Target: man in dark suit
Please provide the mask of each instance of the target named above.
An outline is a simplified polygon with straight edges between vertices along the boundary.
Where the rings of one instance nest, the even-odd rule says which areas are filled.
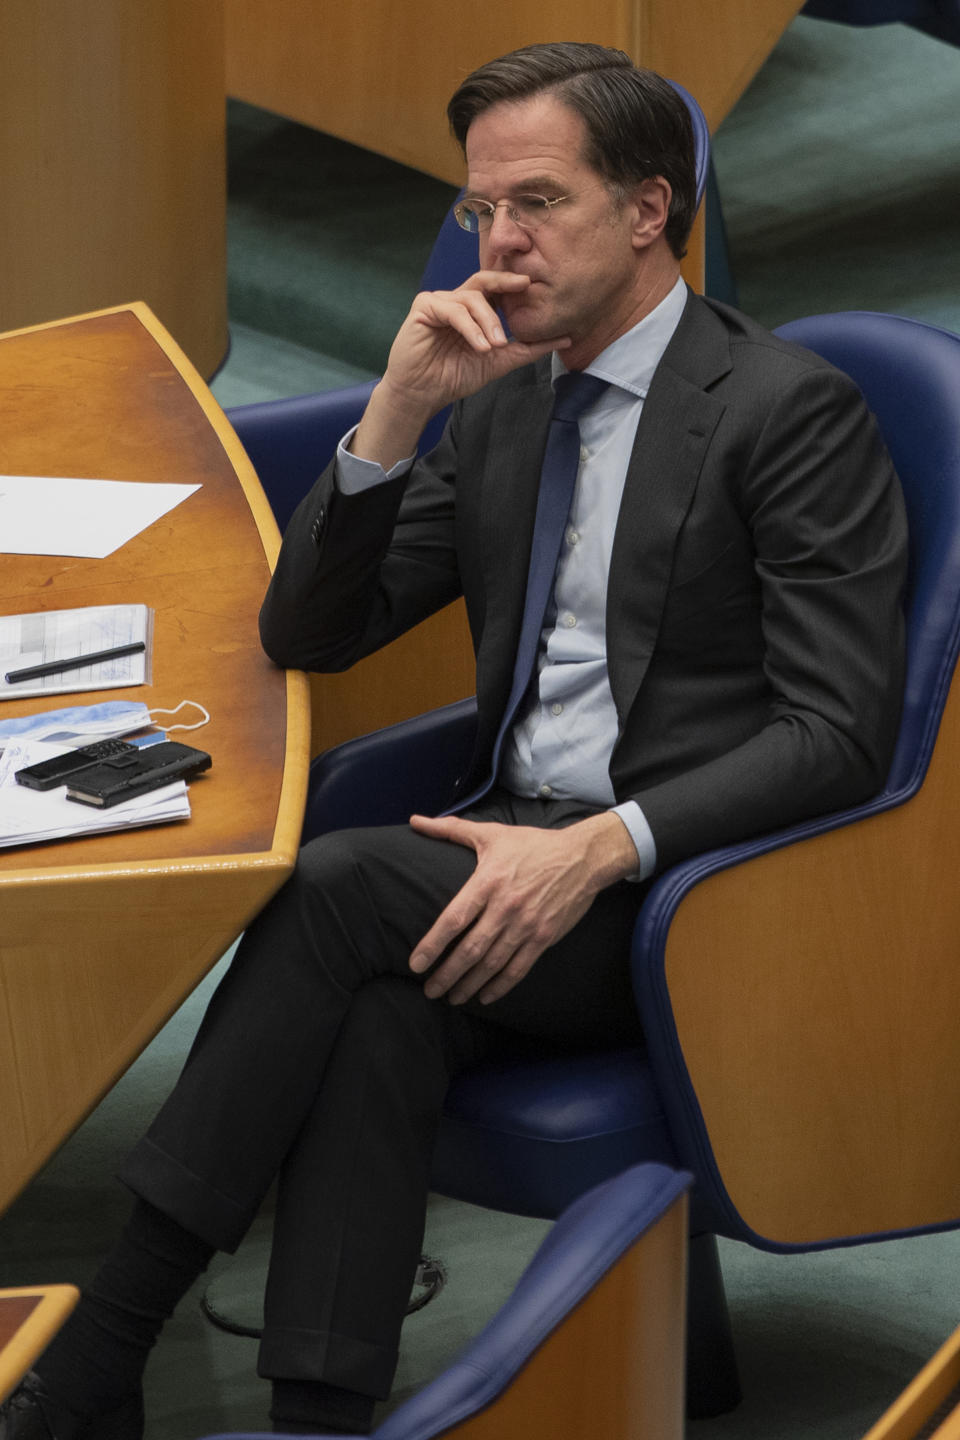
[[[166,1313],[214,1249],[236,1246],[275,1174],[281,1178],[259,1369],[273,1380],[275,1424],[361,1432],[392,1378],[403,1311],[419,1249],[433,1140],[449,1074],[490,1051],[640,1042],[626,966],[630,934],[648,876],[694,851],[861,799],[882,784],[900,709],[905,528],[896,478],[855,386],[824,363],[686,291],[678,269],[693,211],[693,148],[687,111],[671,86],[601,46],[536,46],[485,66],[459,88],[450,113],[469,165],[460,223],[479,232],[481,270],[457,290],[417,297],[362,421],[292,520],[262,615],[263,644],[279,664],[341,669],[463,592],[477,654],[478,741],[456,814],[328,836],[306,848],[294,876],[252,928],[212,1005],[177,1089],[121,1173],[139,1198],[129,1228],[66,1332],[6,1418],[0,1440],[66,1439],[65,1414],[88,1416],[83,1436],[134,1434],[142,1360]],[[518,664],[544,531],[534,517],[548,480],[554,387],[565,394],[590,374],[556,564],[535,622],[531,676]],[[455,409],[439,448],[416,465],[410,459],[426,420],[452,401]]]

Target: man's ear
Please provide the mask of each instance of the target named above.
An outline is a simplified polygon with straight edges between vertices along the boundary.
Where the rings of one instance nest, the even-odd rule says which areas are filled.
[[[667,180],[660,175],[639,182],[632,190],[631,197],[636,216],[632,231],[634,247],[638,249],[646,248],[661,236],[666,225],[672,194],[672,188]]]

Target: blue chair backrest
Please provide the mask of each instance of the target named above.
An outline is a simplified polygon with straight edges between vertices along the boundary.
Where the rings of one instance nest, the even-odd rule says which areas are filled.
[[[888,796],[917,789],[925,774],[960,646],[960,336],[910,319],[871,312],[842,312],[799,319],[780,327],[776,333],[818,353],[854,379],[876,417],[902,483],[910,532],[910,570],[906,600],[907,632],[907,681],[899,739],[885,790]]]
[[[456,222],[452,205],[446,215],[436,238],[420,281],[419,290],[454,290],[479,268],[478,247],[478,237],[463,230]]]
[[[960,0],[807,0],[801,13],[806,16],[856,26],[872,26],[898,22],[916,27],[948,43],[960,46]]]
[[[812,18],[823,19],[856,26],[872,26],[896,22],[913,23],[924,18],[931,8],[931,0],[807,0],[801,13]]]

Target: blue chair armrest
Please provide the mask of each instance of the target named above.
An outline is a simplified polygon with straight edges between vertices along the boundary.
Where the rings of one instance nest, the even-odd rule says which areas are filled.
[[[296,507],[333,456],[341,437],[360,420],[376,381],[370,381],[342,389],[235,407],[225,412],[252,463],[273,510],[279,529],[283,533]],[[438,442],[450,411],[448,406],[429,421],[421,437],[419,451],[424,454]]]
[[[295,508],[332,457],[340,438],[360,419],[375,383],[371,381],[332,391],[236,407],[225,412],[250,459],[271,504],[280,530],[284,530]]]
[[[472,697],[345,743],[318,756],[311,765],[303,841],[332,830],[354,826],[405,823],[412,812],[436,814],[451,803],[456,783],[468,765],[472,752],[476,723],[476,705]]]

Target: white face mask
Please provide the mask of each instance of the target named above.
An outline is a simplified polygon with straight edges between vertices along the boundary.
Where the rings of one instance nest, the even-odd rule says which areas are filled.
[[[210,718],[204,707],[197,702],[185,700],[173,709],[148,709],[144,703],[116,700],[90,705],[80,705],[14,719],[0,720],[0,751],[13,742],[39,741],[61,744],[64,748],[131,733],[155,724],[154,716],[177,715],[185,706],[192,706],[202,717],[193,724],[159,725],[166,730],[193,730],[206,725]]]
[[[65,747],[89,743],[93,740],[123,735],[151,725],[150,712],[145,704],[120,700],[71,707],[13,719],[0,720],[0,749],[13,742],[38,741],[61,744]]]

